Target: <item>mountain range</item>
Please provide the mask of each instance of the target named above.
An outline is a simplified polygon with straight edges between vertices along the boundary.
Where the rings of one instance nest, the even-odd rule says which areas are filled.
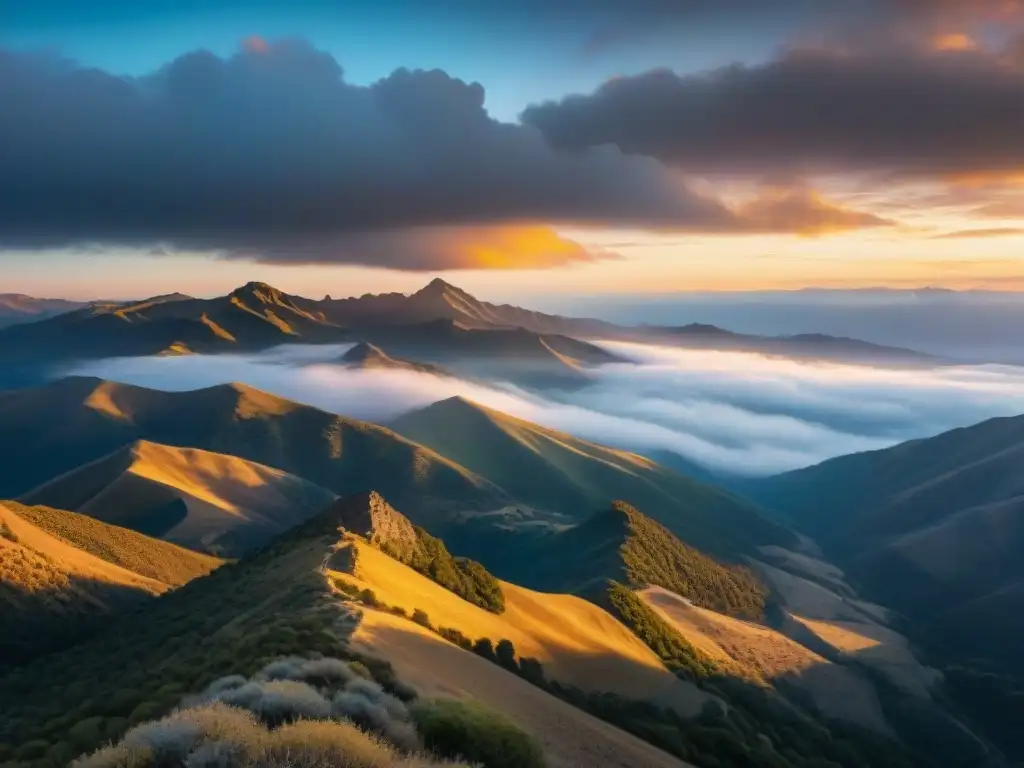
[[[593,319],[563,317],[482,301],[437,278],[416,293],[369,295],[348,299],[311,299],[290,295],[264,283],[251,282],[222,297],[201,299],[175,293],[129,302],[99,302],[77,307],[20,298],[18,307],[40,307],[38,314],[19,313],[25,321],[0,329],[0,355],[24,368],[75,360],[111,357],[252,351],[287,343],[304,344],[370,342],[390,356],[405,357],[416,363],[475,365],[486,373],[521,374],[527,383],[577,385],[586,382],[585,368],[623,360],[585,339],[651,342],[689,348],[749,351],[792,357],[878,364],[939,364],[939,360],[912,351],[819,334],[775,338],[732,333],[712,326],[648,327],[620,326]],[[58,306],[71,310],[53,314]]]
[[[0,293],[0,327],[38,320],[55,315],[72,311],[81,308],[86,303],[60,299],[37,298],[23,294],[13,293]]]
[[[342,417],[240,384],[167,392],[76,376],[37,387],[0,392],[0,498],[8,497],[1,554],[6,620],[0,638],[18,659],[0,680],[0,738],[19,763],[54,765],[168,709],[219,674],[246,673],[280,654],[356,654],[423,690],[458,690],[545,737],[551,759],[595,761],[595,743],[629,767],[755,754],[755,764],[771,764],[761,732],[790,768],[829,753],[837,765],[933,766],[927,755],[954,756],[956,764],[998,767],[999,754],[975,719],[978,709],[950,703],[960,672],[936,670],[920,652],[913,641],[943,625],[937,616],[917,618],[896,592],[866,578],[871,542],[900,516],[919,528],[940,512],[926,496],[920,512],[876,511],[881,500],[959,468],[971,488],[999,489],[970,499],[968,508],[1013,500],[1014,425],[998,421],[956,434],[934,449],[921,440],[858,470],[812,482],[783,476],[727,491],[631,453],[573,437],[456,397],[440,401],[381,426]],[[366,344],[345,365],[407,365]],[[832,539],[813,513],[833,509],[851,519]],[[97,690],[89,700],[70,707],[54,687]],[[551,735],[549,718],[573,724],[586,738]],[[874,479],[878,495],[863,493],[864,511],[850,498]],[[889,581],[920,588],[888,563]],[[812,490],[833,487],[837,496],[814,498]],[[718,727],[732,735],[719,743],[709,733]],[[979,618],[978,635],[998,631]],[[983,575],[979,559],[964,567]]]
[[[1020,474],[1024,417],[1000,420],[755,481],[713,475],[667,453],[647,458],[532,423],[461,397],[443,399],[378,425],[330,413],[238,383],[172,393],[82,376],[0,391],[0,522],[0,652],[0,766],[57,766],[172,709],[223,675],[251,676],[280,656],[356,660],[381,686],[422,702],[439,693],[488,705],[538,737],[551,765],[721,765],[999,768],[1024,755],[1010,718],[1019,689],[1015,639],[1024,634]],[[827,337],[747,338],[711,327],[629,328],[487,304],[437,279],[417,293],[309,301],[254,282],[215,300],[172,294],[129,304],[100,303],[0,330],[0,350],[19,372],[43,361],[106,355],[179,355],[261,350],[284,342],[354,345],[332,362],[352,369],[514,380],[537,387],[586,386],[597,366],[631,364],[590,339],[645,340],[792,356],[839,356],[847,362],[930,363],[912,353]]]

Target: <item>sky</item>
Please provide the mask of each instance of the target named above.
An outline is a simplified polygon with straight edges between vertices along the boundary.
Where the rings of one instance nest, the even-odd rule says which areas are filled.
[[[0,290],[76,298],[136,298],[174,290],[212,296],[254,279],[309,296],[415,290],[437,275],[485,298],[527,302],[530,296],[867,287],[1024,290],[1024,4],[1016,0],[534,0],[503,4],[450,0],[352,2],[220,0],[37,0],[31,3],[0,2]]]

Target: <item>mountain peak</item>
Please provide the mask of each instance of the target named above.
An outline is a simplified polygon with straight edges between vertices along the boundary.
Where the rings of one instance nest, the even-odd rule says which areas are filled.
[[[450,289],[459,290],[439,277],[430,281],[421,291],[431,291],[438,292]]]
[[[418,539],[414,526],[405,516],[396,510],[377,491],[369,491],[348,496],[337,500],[327,507],[319,516],[324,526],[334,529],[341,529],[360,536],[375,544],[387,544],[401,552],[417,545]]]
[[[344,354],[341,359],[344,363],[363,363],[373,361],[385,362],[392,360],[384,351],[375,345],[367,342],[361,342]]]
[[[251,281],[231,292],[230,296],[240,298],[250,298],[265,303],[270,303],[279,304],[284,303],[285,295],[282,291],[266,283],[257,281]]]

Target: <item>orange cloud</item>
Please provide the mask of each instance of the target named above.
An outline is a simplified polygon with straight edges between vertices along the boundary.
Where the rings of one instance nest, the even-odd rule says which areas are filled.
[[[757,197],[742,204],[734,210],[744,228],[761,232],[786,232],[808,237],[813,237],[865,228],[893,226],[894,222],[871,213],[848,208],[827,199],[814,190],[801,188],[789,189],[772,187],[761,192]]]
[[[937,51],[964,51],[975,50],[978,44],[968,35],[964,33],[947,33],[935,37],[932,41],[932,48]]]
[[[355,233],[339,236],[327,241],[316,237],[306,246],[292,238],[278,245],[266,242],[259,251],[238,250],[225,253],[225,257],[280,264],[344,264],[412,271],[541,269],[618,258],[618,254],[599,247],[589,248],[574,240],[562,236],[546,225],[525,224],[491,225],[438,225]]]
[[[451,261],[463,268],[504,269],[533,269],[613,257],[611,253],[605,251],[595,252],[572,240],[563,237],[549,227],[543,226],[522,225],[514,226],[441,228],[434,236],[439,238],[440,246],[449,251]]]
[[[1014,227],[992,227],[988,228],[979,228],[958,230],[949,232],[934,236],[934,239],[968,239],[983,238],[1020,236],[1024,235],[1024,228]]]

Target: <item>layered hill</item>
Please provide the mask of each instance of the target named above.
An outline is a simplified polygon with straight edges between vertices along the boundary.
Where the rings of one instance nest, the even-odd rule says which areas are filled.
[[[0,469],[0,496],[16,497],[84,464],[106,457],[140,440],[181,448],[193,448],[236,457],[277,469],[339,494],[379,488],[398,501],[419,521],[442,520],[455,513],[500,508],[509,502],[503,493],[489,482],[444,457],[385,428],[335,415],[237,384],[177,393],[159,391],[88,378],[68,378],[41,387],[0,393],[0,451],[8,458]]]
[[[233,456],[194,449],[168,446],[140,440],[111,454],[71,470],[22,495],[22,501],[74,510],[91,517],[193,549],[236,558],[262,545],[289,528],[322,510],[334,497],[333,493],[294,475]]]
[[[813,536],[862,583],[885,602],[914,617],[938,624],[944,637],[981,654],[996,653],[1018,665],[1016,650],[1000,638],[1020,637],[1024,627],[1016,618],[1024,614],[1024,595],[1018,586],[1024,578],[1024,417],[994,419],[927,439],[911,441],[888,449],[841,457],[822,464],[751,483],[748,493]]]
[[[65,511],[45,508],[27,508],[15,502],[2,502],[0,510],[0,669],[67,645],[110,621],[113,614],[136,606],[219,566],[219,561]]]
[[[588,442],[455,397],[399,417],[391,426],[410,439],[430,447],[506,491],[510,497],[536,508],[560,513],[567,523],[579,523],[615,500],[622,500],[642,510],[688,543],[700,549],[730,556],[770,543],[786,545],[795,541],[792,532],[762,516],[754,505],[668,469],[638,455]]]
[[[732,332],[716,326],[703,324],[691,324],[677,327],[645,326],[638,330],[648,341],[694,349],[708,349],[759,353],[796,359],[821,360],[879,366],[935,366],[944,362],[941,358],[904,348],[881,345],[857,339],[812,333],[773,337]]]

